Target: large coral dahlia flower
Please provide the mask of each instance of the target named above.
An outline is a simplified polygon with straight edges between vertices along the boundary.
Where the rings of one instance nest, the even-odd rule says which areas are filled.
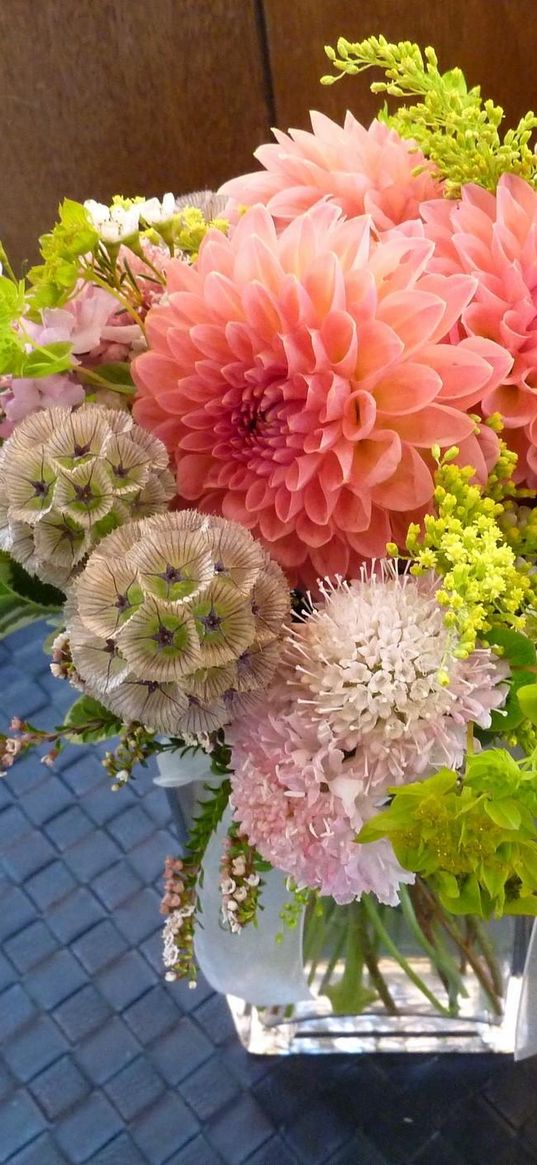
[[[464,272],[477,278],[478,284],[475,297],[462,314],[462,324],[466,335],[489,337],[501,343],[513,357],[513,365],[502,386],[491,386],[483,397],[482,406],[485,416],[499,411],[504,418],[506,440],[519,455],[519,477],[525,477],[532,486],[537,485],[537,192],[519,176],[505,172],[500,179],[495,195],[473,184],[463,188],[460,202],[436,200],[421,207],[427,235],[437,244],[433,268],[448,274]]]
[[[253,154],[265,169],[238,177],[224,184],[220,193],[229,195],[239,205],[265,204],[280,225],[290,221],[322,199],[330,198],[349,217],[370,213],[377,229],[382,230],[417,217],[420,201],[442,196],[441,184],[433,177],[432,168],[414,142],[403,140],[398,133],[375,119],[367,129],[348,111],[342,127],[320,112],[311,111],[312,132],[292,129],[286,134],[277,129],[273,130],[276,142],[262,145]]]
[[[266,208],[254,207],[244,215],[230,237],[210,231],[193,267],[177,260],[169,265],[167,300],[150,310],[147,319],[148,350],[136,359],[133,370],[138,390],[134,411],[137,421],[157,434],[175,457],[179,497],[209,512],[215,511],[248,527],[297,582],[320,575],[350,572],[363,557],[382,555],[387,540],[400,540],[409,516],[431,501],[433,486],[430,465],[431,444],[461,446],[461,456],[484,477],[487,466],[466,410],[506,377],[511,358],[491,340],[467,338],[454,346],[444,342],[474,293],[475,281],[467,275],[446,276],[426,271],[434,245],[422,237],[395,232],[376,241],[368,216],[345,220],[338,209],[323,202],[289,224],[279,235]]]

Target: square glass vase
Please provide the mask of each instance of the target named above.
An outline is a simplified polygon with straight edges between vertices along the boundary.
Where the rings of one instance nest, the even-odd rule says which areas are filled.
[[[404,887],[400,907],[382,907],[369,895],[348,906],[338,906],[326,898],[301,913],[292,931],[282,926],[281,907],[290,900],[284,876],[276,870],[264,875],[263,908],[257,926],[245,927],[239,935],[232,935],[220,923],[219,861],[231,817],[226,813],[207,849],[200,897],[202,922],[196,942],[196,956],[202,972],[213,988],[226,996],[241,1044],[253,1054],[410,1052],[433,1053],[512,1053],[518,1060],[537,1053],[537,929],[530,918],[512,916],[490,921],[457,917],[443,911],[426,886]],[[181,844],[185,843],[196,806],[208,796],[198,761],[196,771],[177,780],[171,757],[158,783],[166,788]],[[214,784],[215,778],[205,773],[206,782]]]

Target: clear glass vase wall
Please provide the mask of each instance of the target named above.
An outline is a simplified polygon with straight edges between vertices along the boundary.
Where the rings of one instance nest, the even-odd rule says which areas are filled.
[[[413,915],[399,908],[374,908],[381,932],[362,902],[348,907],[330,907],[327,917],[307,920],[304,933],[304,961],[313,998],[288,1006],[258,1008],[232,995],[227,998],[240,1039],[247,1049],[254,1054],[397,1052],[513,1052],[525,959],[531,932],[531,920],[511,917],[486,923],[448,917],[448,927],[453,923],[456,940],[438,924],[429,934],[431,942],[411,924]]]

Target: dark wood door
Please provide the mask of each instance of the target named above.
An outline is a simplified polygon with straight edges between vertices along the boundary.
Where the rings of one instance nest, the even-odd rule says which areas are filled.
[[[16,264],[35,257],[35,239],[54,221],[57,204],[64,196],[109,200],[113,194],[184,192],[204,185],[215,186],[228,177],[250,167],[254,146],[267,139],[270,125],[306,127],[308,108],[319,108],[338,118],[350,106],[363,121],[371,117],[379,102],[370,94],[366,78],[345,79],[333,88],[321,88],[318,77],[328,68],[322,47],[342,34],[354,40],[382,31],[389,39],[408,39],[436,45],[442,66],[462,65],[471,84],[481,82],[483,91],[504,106],[510,123],[537,102],[534,79],[537,44],[536,0],[376,0],[150,0],[4,0],[0,7],[0,93],[2,97],[2,131],[0,135],[0,233]]]

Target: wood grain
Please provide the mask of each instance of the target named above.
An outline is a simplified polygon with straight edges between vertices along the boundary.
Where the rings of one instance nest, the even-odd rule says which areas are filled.
[[[55,221],[57,205],[64,196],[109,200],[114,193],[160,195],[170,189],[179,193],[205,186],[213,187],[242,169],[251,169],[251,152],[269,134],[265,83],[254,0],[134,0],[4,0],[0,5],[0,98],[3,124],[0,139],[0,234],[15,264],[35,256],[35,239]]]
[[[535,0],[408,0],[293,0],[263,0],[269,47],[277,122],[280,128],[309,126],[308,109],[319,109],[340,120],[348,107],[362,120],[368,121],[378,109],[381,99],[369,92],[369,75],[347,78],[329,88],[319,86],[319,76],[330,71],[323,49],[324,44],[334,45],[339,34],[354,42],[381,33],[391,41],[409,40],[436,47],[442,70],[458,65],[463,68],[470,85],[481,84],[483,94],[504,107],[507,124],[513,124],[523,113],[537,105],[535,62],[537,55],[537,28]]]

